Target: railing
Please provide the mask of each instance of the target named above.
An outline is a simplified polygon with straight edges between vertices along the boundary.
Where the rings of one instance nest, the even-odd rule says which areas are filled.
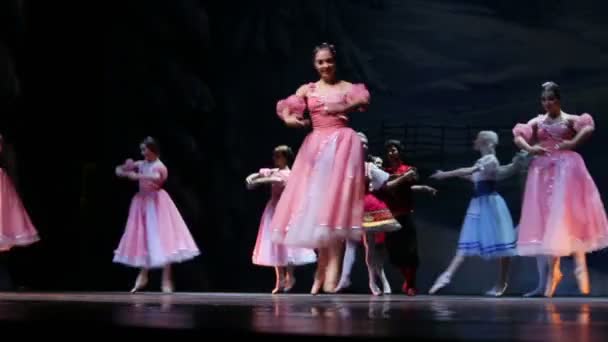
[[[452,161],[463,158],[470,159],[475,154],[472,148],[473,142],[478,132],[484,130],[492,130],[498,134],[500,143],[497,148],[498,157],[509,158],[516,150],[512,142],[512,127],[467,125],[425,125],[395,124],[383,122],[378,129],[367,132],[371,151],[374,154],[383,153],[384,142],[390,139],[400,140],[405,149],[404,153],[408,160],[419,167],[442,168]]]

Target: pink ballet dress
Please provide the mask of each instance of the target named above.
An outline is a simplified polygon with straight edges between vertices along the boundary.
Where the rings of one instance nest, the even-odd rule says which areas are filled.
[[[520,136],[530,143],[536,143],[549,150],[548,154],[534,157],[529,167],[520,221],[517,247],[519,255],[539,255],[566,256],[578,251],[589,252],[605,248],[608,244],[608,222],[602,200],[595,184],[589,173],[581,156],[577,152],[557,149],[557,144],[573,138],[578,131],[587,126],[594,126],[594,121],[589,114],[577,115],[566,115],[564,120],[551,123],[546,122],[546,115],[540,115],[525,124],[517,124],[513,130],[514,136]]]
[[[363,84],[353,85],[348,91],[334,90],[325,94],[319,93],[314,84],[310,83],[306,98],[294,95],[277,103],[277,113],[281,116],[285,108],[289,108],[290,113],[301,117],[306,109],[310,112],[313,130],[305,139],[298,152],[289,181],[277,205],[271,226],[273,230],[273,240],[288,245],[310,248],[324,247],[335,241],[350,238],[356,239],[361,232],[365,191],[364,153],[360,138],[347,124],[346,113],[330,114],[325,110],[328,106],[351,103],[356,100],[369,97],[369,93]]]
[[[290,169],[260,169],[259,174],[263,177],[276,177],[282,180],[280,183],[273,183],[271,187],[271,197],[266,206],[263,213],[252,257],[252,261],[254,265],[277,267],[292,265],[296,266],[308,264],[316,262],[316,255],[312,249],[301,248],[297,247],[291,247],[276,243],[272,241],[272,232],[270,225],[277,204],[289,177]]]
[[[2,168],[0,168],[0,251],[7,251],[16,246],[23,246],[31,244],[39,240],[39,236],[30,219],[22,203],[10,178]]]
[[[114,257],[114,262],[121,263],[129,266],[143,268],[159,268],[172,263],[185,261],[193,258],[198,255],[199,251],[187,227],[178,210],[166,191],[161,188],[168,175],[167,167],[159,160],[151,162],[147,161],[135,162],[134,166],[140,174],[148,176],[161,176],[157,180],[145,179],[139,179],[139,191],[132,200],[126,227]]]

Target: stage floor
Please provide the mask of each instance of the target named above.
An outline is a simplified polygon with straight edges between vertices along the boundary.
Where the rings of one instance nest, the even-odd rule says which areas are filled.
[[[399,295],[376,297],[361,295],[325,295],[315,296],[295,294],[273,296],[265,294],[183,293],[168,295],[145,293],[133,295],[121,293],[0,293],[0,331],[14,330],[23,333],[39,331],[36,327],[52,328],[58,334],[73,332],[78,328],[124,336],[130,332],[160,334],[168,334],[196,339],[213,334],[234,335],[260,335],[283,338],[287,335],[381,338],[415,338],[419,340],[506,341],[571,341],[584,342],[608,340],[608,298],[579,298],[527,299],[511,297],[498,299],[481,297],[421,296],[410,298]]]

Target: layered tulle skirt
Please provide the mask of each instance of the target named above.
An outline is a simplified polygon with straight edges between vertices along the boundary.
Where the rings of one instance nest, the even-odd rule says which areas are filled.
[[[6,251],[16,246],[23,246],[31,244],[39,240],[38,234],[30,219],[30,218],[23,205],[10,178],[4,170],[0,169],[0,251]]]
[[[473,256],[479,256],[485,258],[493,258],[498,257],[511,256],[516,254],[516,235],[511,216],[508,208],[503,198],[497,193],[493,193],[477,196],[470,201],[461,231],[457,251],[458,255]]]
[[[608,244],[608,222],[604,206],[597,188],[586,167],[582,158],[578,153],[570,151],[553,151],[549,155],[537,157],[531,162],[528,173],[519,228],[518,251],[520,255],[541,255],[564,256],[577,252],[589,252],[605,248]]]
[[[271,200],[267,204],[263,213],[252,257],[253,264],[263,266],[271,266],[276,267],[292,265],[296,266],[308,264],[316,262],[316,255],[313,249],[286,246],[272,241],[272,230],[270,224],[275,211],[276,203]]]
[[[199,251],[183,219],[175,205],[167,193],[163,189],[156,191],[140,192],[134,196],[130,208],[126,228],[118,247],[115,252],[114,262],[125,264],[132,267],[157,268],[173,263],[180,262],[191,259],[199,255]]]
[[[356,239],[361,233],[365,187],[364,155],[361,140],[352,129],[346,127],[317,129],[307,136],[300,148],[294,164],[290,178],[277,206],[271,225],[275,242],[293,246],[312,248],[324,247],[338,240],[349,238]]]

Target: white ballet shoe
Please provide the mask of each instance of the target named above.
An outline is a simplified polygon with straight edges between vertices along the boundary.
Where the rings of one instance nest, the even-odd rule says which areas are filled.
[[[369,283],[369,287],[371,292],[374,296],[378,296],[382,295],[383,292],[382,291],[376,284],[375,282],[371,281]]]
[[[429,291],[429,294],[434,294],[441,289],[448,285],[451,281],[451,274],[446,272],[443,272],[437,279],[434,284]]]
[[[495,286],[491,289],[486,292],[485,293],[486,296],[501,297],[505,293],[508,286],[508,284],[506,283],[502,285],[503,286],[497,285]]]
[[[147,273],[140,272],[137,278],[134,286],[130,291],[130,293],[135,293],[147,286],[148,282],[148,278]]]
[[[341,279],[338,285],[335,290],[336,293],[340,292],[350,287],[351,286],[351,282],[350,279]]]
[[[588,295],[590,292],[590,287],[589,276],[588,271],[586,267],[577,267],[574,272],[580,292],[584,295]]]
[[[536,297],[543,296],[544,294],[544,290],[543,286],[538,286],[538,287],[531,291],[524,294],[523,297],[529,298],[532,297]]]

